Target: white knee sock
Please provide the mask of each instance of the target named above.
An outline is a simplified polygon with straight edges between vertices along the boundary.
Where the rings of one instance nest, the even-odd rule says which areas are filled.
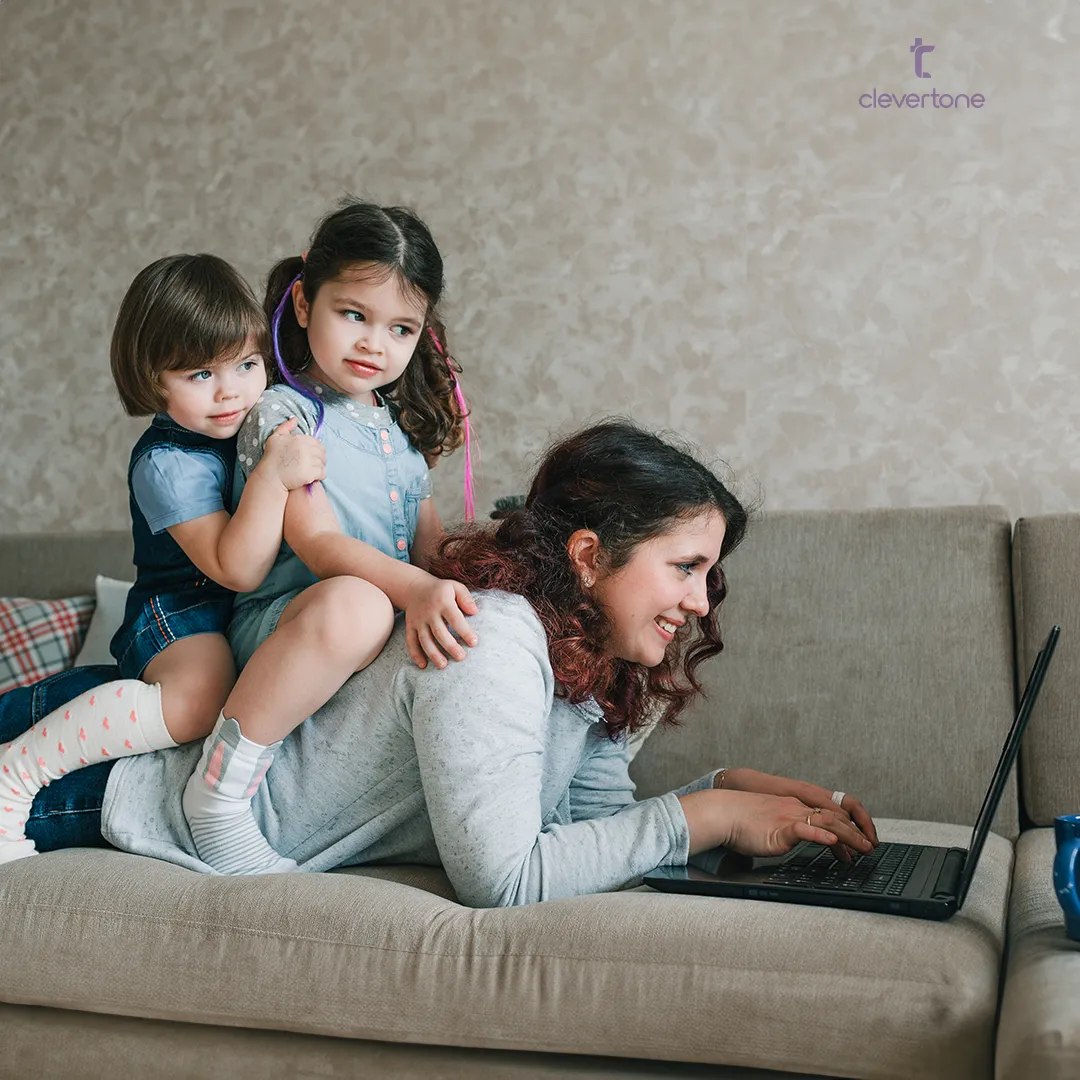
[[[162,713],[160,686],[135,680],[121,680],[96,687],[44,717],[28,731],[0,749],[0,864],[36,853],[33,842],[25,837],[25,825],[36,792],[69,772],[112,758],[130,756],[176,745],[167,730]]]
[[[251,801],[261,784],[280,742],[265,747],[243,737],[236,719],[226,718],[222,712],[213,730],[204,743],[202,755],[184,791],[182,805],[200,859],[223,874],[256,874],[292,872],[298,868],[294,860],[280,857],[264,837],[253,815]]]

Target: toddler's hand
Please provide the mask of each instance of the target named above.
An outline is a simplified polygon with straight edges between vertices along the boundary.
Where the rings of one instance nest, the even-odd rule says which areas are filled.
[[[425,669],[429,658],[440,669],[446,667],[448,662],[442,650],[458,661],[465,660],[466,653],[450,631],[454,630],[469,647],[477,645],[478,637],[463,616],[477,614],[478,608],[467,588],[461,582],[432,578],[416,588],[405,609],[407,647],[411,657],[420,669]]]
[[[294,416],[278,426],[266,441],[263,456],[257,468],[264,469],[267,479],[276,479],[286,490],[292,490],[325,478],[326,451],[319,440],[308,435],[295,433],[297,420]]]

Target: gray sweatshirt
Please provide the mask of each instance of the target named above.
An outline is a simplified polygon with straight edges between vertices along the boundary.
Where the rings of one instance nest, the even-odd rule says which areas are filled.
[[[310,872],[383,861],[443,866],[462,904],[478,907],[506,906],[616,889],[663,864],[687,863],[689,832],[677,795],[711,786],[715,771],[677,792],[635,802],[625,741],[611,742],[595,701],[575,706],[557,697],[543,626],[524,597],[497,592],[477,592],[480,613],[469,620],[481,639],[462,662],[419,670],[406,651],[403,617],[380,656],[283,742],[252,808],[271,845]],[[119,761],[110,774],[103,811],[102,835],[116,847],[212,873],[197,857],[181,808],[181,794],[201,751],[198,743]]]

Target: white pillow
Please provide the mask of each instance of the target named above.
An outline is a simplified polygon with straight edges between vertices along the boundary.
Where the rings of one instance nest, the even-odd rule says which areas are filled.
[[[109,651],[110,641],[123,622],[127,595],[134,582],[118,580],[98,574],[95,581],[96,607],[85,640],[74,662],[75,666],[110,664],[115,662]]]

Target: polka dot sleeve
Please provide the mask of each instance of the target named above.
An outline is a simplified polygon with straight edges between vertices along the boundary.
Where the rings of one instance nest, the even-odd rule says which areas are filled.
[[[280,424],[293,417],[298,419],[296,431],[306,434],[313,433],[315,423],[313,407],[297,393],[286,386],[275,386],[266,390],[248,414],[237,436],[237,461],[245,477],[249,476],[261,459],[266,440]]]

